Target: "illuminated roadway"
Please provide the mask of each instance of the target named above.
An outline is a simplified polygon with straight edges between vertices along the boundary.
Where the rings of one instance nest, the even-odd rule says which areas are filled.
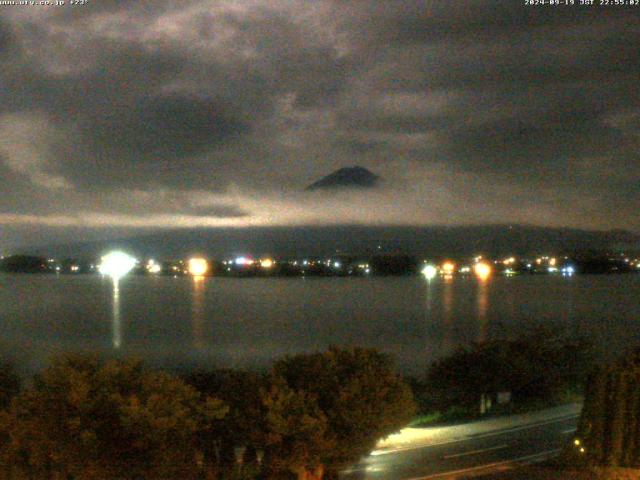
[[[575,431],[578,417],[577,407],[560,414],[556,411],[546,419],[538,417],[534,422],[508,426],[495,430],[474,434],[455,439],[440,439],[429,444],[402,445],[375,451],[370,455],[340,474],[341,480],[381,479],[402,480],[461,478],[471,475],[547,459],[555,454],[570,441]]]

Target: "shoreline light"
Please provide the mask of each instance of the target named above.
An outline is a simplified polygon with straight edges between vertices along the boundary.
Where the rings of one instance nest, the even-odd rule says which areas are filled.
[[[249,258],[242,256],[235,259],[234,262],[237,265],[245,265],[243,266],[252,265],[254,261]]]
[[[148,272],[152,274],[156,274],[160,273],[162,269],[161,266],[152,259],[150,260],[149,260],[146,267]]]
[[[444,275],[452,275],[455,271],[455,267],[456,267],[454,263],[450,261],[447,261],[443,263],[441,270]]]
[[[202,276],[206,274],[209,269],[209,265],[206,259],[202,258],[191,258],[188,262],[188,270],[191,275],[196,276]]]
[[[435,266],[428,264],[421,271],[427,280],[431,280],[432,279],[437,275],[438,271],[438,270]]]
[[[474,271],[477,277],[482,280],[485,280],[491,275],[492,269],[490,265],[486,263],[482,262],[477,262],[474,267]]]
[[[137,262],[136,259],[121,251],[114,251],[107,254],[101,258],[101,262],[98,268],[99,272],[104,275],[108,275],[112,277],[117,278],[124,276],[134,268]]]
[[[274,263],[274,262],[272,259],[268,258],[264,259],[261,259],[260,262],[260,266],[263,268],[268,268],[266,269],[273,267]]]

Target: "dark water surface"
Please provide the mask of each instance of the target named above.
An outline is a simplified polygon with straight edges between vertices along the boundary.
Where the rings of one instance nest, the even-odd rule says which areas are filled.
[[[576,333],[591,333],[602,351],[614,354],[640,341],[640,275],[554,277],[550,276],[495,277],[483,282],[473,277],[426,281],[423,277],[381,278],[254,278],[250,279],[128,276],[116,282],[99,276],[1,275],[0,280],[0,350],[10,355],[25,372],[39,369],[53,353],[68,350],[96,351],[118,355],[136,355],[151,364],[175,368],[212,367],[267,367],[273,358],[286,354],[322,349],[330,345],[357,345],[375,347],[393,355],[404,373],[420,374],[430,362],[463,343],[489,338],[501,333],[514,334],[543,322]]]

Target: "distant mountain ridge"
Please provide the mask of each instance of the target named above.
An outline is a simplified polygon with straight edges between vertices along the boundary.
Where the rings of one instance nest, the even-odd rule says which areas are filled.
[[[272,255],[280,257],[335,255],[337,253],[363,255],[394,253],[403,253],[431,258],[485,255],[569,254],[592,251],[627,252],[640,252],[640,235],[625,231],[592,231],[564,228],[553,228],[512,225],[454,226],[377,226],[343,225],[330,226],[263,227],[169,230],[140,236],[90,242],[78,242],[29,248],[14,253],[33,253],[63,257],[100,255],[111,249],[120,248],[141,256],[172,258],[183,258],[197,253],[220,257],[244,254],[255,255]]]
[[[307,192],[322,189],[366,188],[375,188],[380,182],[382,178],[365,168],[358,166],[341,168],[326,176],[306,187]]]

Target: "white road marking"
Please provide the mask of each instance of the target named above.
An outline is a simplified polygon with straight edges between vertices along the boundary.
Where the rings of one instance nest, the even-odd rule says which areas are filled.
[[[443,459],[457,458],[459,457],[477,454],[491,451],[503,449],[508,447],[507,444],[481,449],[470,451],[454,454],[447,455],[443,456]]]
[[[415,477],[405,480],[427,480],[451,476],[455,476],[472,472],[485,470],[515,463],[532,463],[538,460],[542,460],[552,455],[561,451],[561,449],[554,449],[534,454],[498,462],[457,470],[420,477]]]

